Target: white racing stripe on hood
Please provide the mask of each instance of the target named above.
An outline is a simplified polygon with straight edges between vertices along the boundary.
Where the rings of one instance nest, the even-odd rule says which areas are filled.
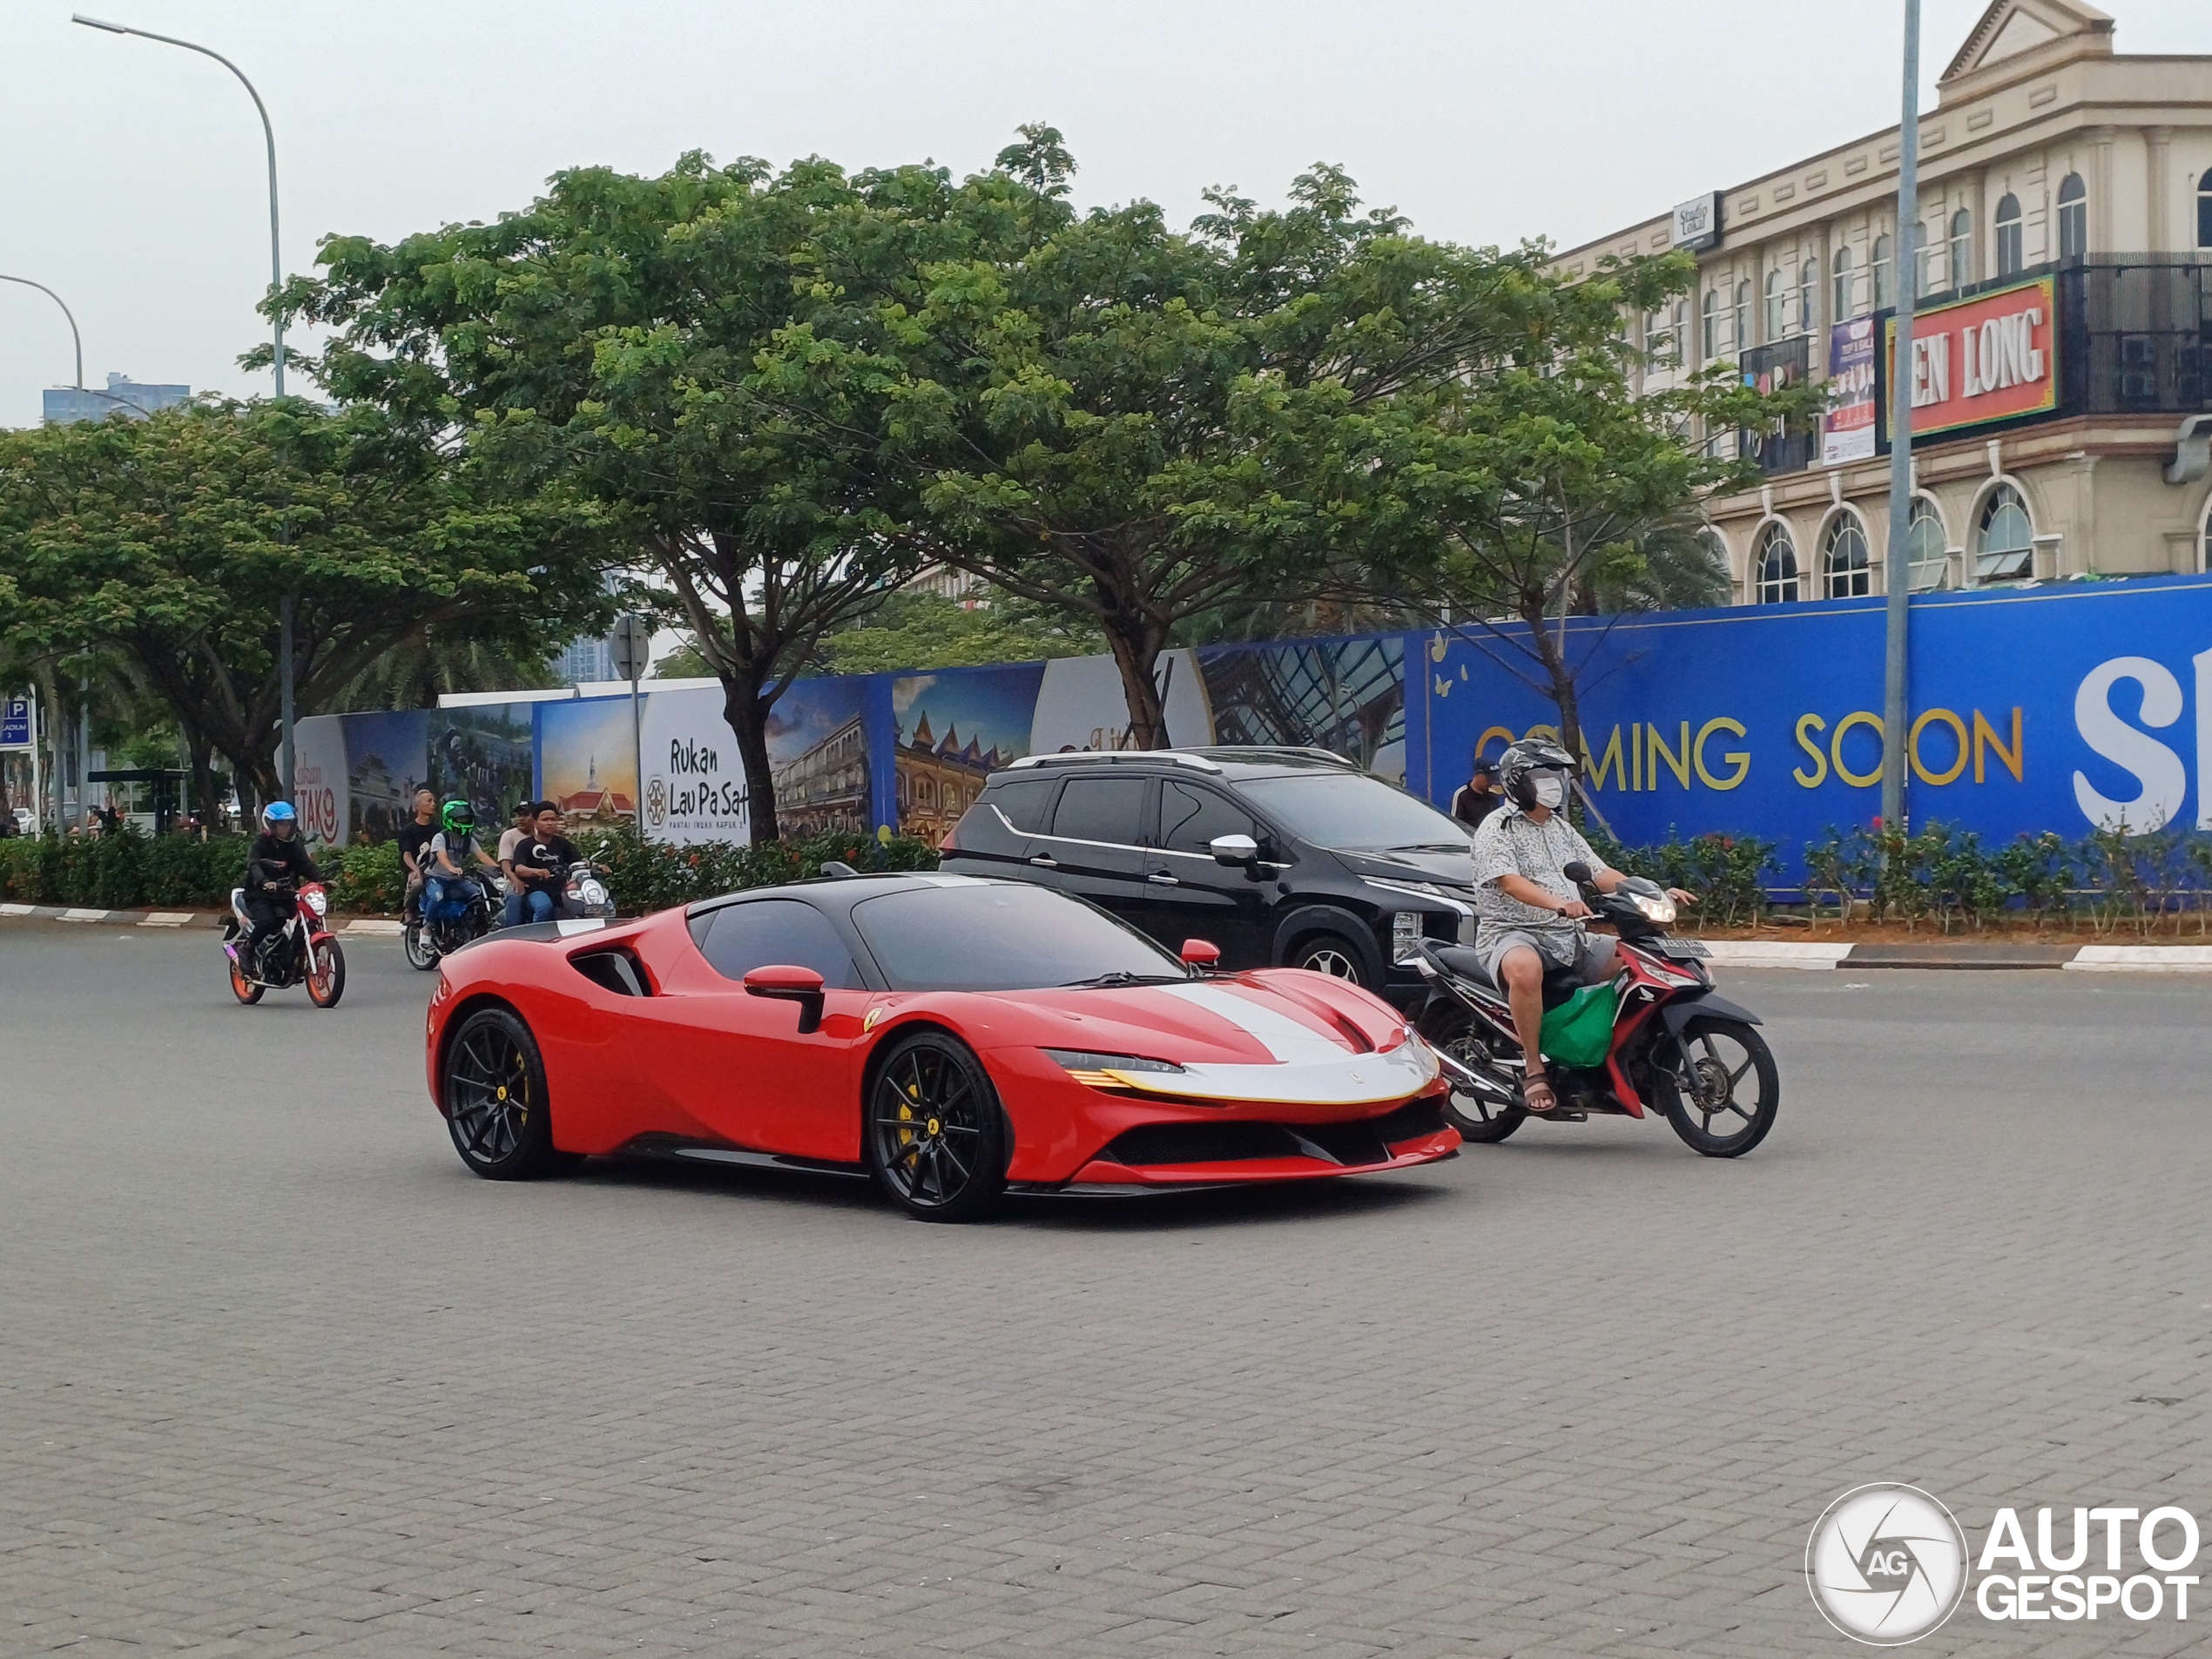
[[[1241,1029],[1259,1042],[1278,1063],[1303,1065],[1344,1062],[1352,1057],[1347,1046],[1257,1001],[1215,986],[1191,984],[1157,987],[1168,995],[1178,997]]]

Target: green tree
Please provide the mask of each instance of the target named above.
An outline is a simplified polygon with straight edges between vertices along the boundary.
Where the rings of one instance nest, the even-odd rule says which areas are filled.
[[[1618,337],[1622,314],[1653,311],[1691,283],[1695,269],[1685,256],[1609,262],[1589,280],[1537,272],[1521,292],[1521,327],[1506,350],[1422,399],[1404,401],[1373,427],[1371,509],[1391,528],[1386,555],[1363,576],[1373,597],[1411,607],[1465,635],[1557,706],[1562,743],[1573,752],[1581,743],[1578,676],[1604,631],[1570,636],[1570,615],[1724,597],[1696,536],[1701,497],[1756,479],[1757,463],[1736,452],[1733,432],[1808,418],[1819,395],[1814,388],[1761,395],[1720,367],[1638,394],[1633,377],[1637,357]]]
[[[472,452],[523,489],[560,479],[603,505],[666,583],[704,664],[718,680],[745,769],[754,840],[773,840],[778,826],[765,732],[774,705],[827,634],[872,610],[927,557],[899,424],[932,400],[903,395],[909,374],[934,384],[941,366],[912,320],[927,295],[921,273],[948,260],[995,264],[1017,254],[1066,210],[1002,172],[954,185],[943,170],[914,167],[848,176],[825,161],[799,162],[779,174],[753,159],[719,168],[694,154],[657,179],[590,168],[556,176],[545,197],[491,226],[453,226],[387,246],[353,238],[326,244],[327,280],[294,284],[286,306],[341,331],[320,368],[326,385],[418,418],[466,426]]]
[[[295,401],[180,408],[145,419],[36,428],[0,436],[0,624],[17,650],[57,653],[89,647],[121,660],[130,681],[172,711],[192,754],[203,811],[212,807],[210,753],[229,760],[243,794],[265,802],[278,796],[280,609],[287,594],[294,600],[297,708],[314,713],[397,645],[430,631],[518,653],[603,623],[604,528],[590,509],[545,496],[486,498],[478,472],[373,408],[327,413]]]
[[[1362,211],[1348,178],[1324,166],[1297,180],[1288,210],[1267,212],[1223,192],[1189,233],[1173,232],[1150,202],[1074,217],[1022,260],[941,264],[907,341],[928,349],[929,364],[909,369],[907,428],[931,476],[923,492],[946,561],[1102,634],[1120,670],[1133,740],[1146,747],[1166,742],[1157,661],[1181,626],[1244,601],[1303,603],[1333,592],[1345,562],[1372,550],[1368,429],[1382,408],[1444,383],[1503,347],[1534,264],[1529,255],[1470,252],[1411,237],[1395,213]],[[1055,198],[1074,168],[1053,129],[1036,126],[998,158],[1000,170]]]

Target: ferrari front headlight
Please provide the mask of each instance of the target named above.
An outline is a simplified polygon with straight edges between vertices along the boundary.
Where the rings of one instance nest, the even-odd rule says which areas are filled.
[[[1081,1051],[1046,1049],[1042,1051],[1068,1071],[1078,1073],[1089,1072],[1101,1073],[1111,1070],[1148,1073],[1180,1073],[1185,1069],[1176,1063],[1151,1058],[1091,1051]]]

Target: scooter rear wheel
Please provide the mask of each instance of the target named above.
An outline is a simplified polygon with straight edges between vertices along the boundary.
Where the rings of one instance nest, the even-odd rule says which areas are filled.
[[[1695,1150],[1712,1157],[1737,1157],[1757,1147],[1772,1128],[1779,1101],[1778,1073],[1770,1051],[1755,1027],[1734,1019],[1699,1015],[1684,1022],[1671,1070],[1662,1062],[1654,1079],[1654,1095],[1680,1137]]]
[[[1486,1144],[1501,1143],[1517,1130],[1527,1119],[1527,1110],[1518,1104],[1498,1102],[1462,1086],[1446,1074],[1452,1089],[1442,1114],[1467,1144]],[[1435,1049],[1478,1070],[1489,1069],[1489,1054],[1474,1034],[1473,1017],[1464,1008],[1451,1008],[1430,1016],[1423,1024],[1421,1035]]]

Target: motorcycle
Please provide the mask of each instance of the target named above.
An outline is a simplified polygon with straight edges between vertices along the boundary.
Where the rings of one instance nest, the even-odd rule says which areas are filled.
[[[454,953],[493,929],[496,915],[482,882],[473,878],[448,879],[443,884],[447,896],[433,911],[425,891],[417,905],[418,914],[402,925],[402,944],[409,965],[425,972],[435,968],[442,957]],[[457,899],[453,894],[465,887],[467,897]]]
[[[1615,1002],[1611,1035],[1600,1062],[1580,1066],[1561,1063],[1548,1052],[1546,1073],[1560,1102],[1548,1121],[1581,1123],[1595,1113],[1643,1118],[1656,1106],[1690,1148],[1708,1157],[1735,1157],[1752,1150],[1770,1130],[1779,1103],[1778,1073],[1755,1015],[1716,995],[1703,944],[1667,933],[1676,910],[1665,891],[1647,879],[1629,877],[1611,894],[1596,890],[1588,867],[1577,861],[1564,867],[1595,914],[1618,931],[1618,971],[1608,988]],[[1453,1092],[1445,1115],[1468,1143],[1496,1143],[1508,1138],[1528,1117],[1521,1087],[1525,1062],[1505,990],[1485,972],[1474,948],[1426,941],[1414,965],[1431,986],[1416,1028],[1436,1053]],[[1547,1014],[1583,990],[1573,969],[1548,967],[1543,988]]]
[[[346,984],[343,951],[327,927],[328,896],[321,884],[303,884],[294,895],[293,914],[281,930],[264,941],[252,962],[243,962],[232,952],[229,967],[231,988],[240,1004],[253,1005],[267,991],[304,983],[314,1005],[325,1009],[336,1007]],[[245,889],[233,889],[222,941],[228,947],[249,936],[253,923],[244,904]]]
[[[617,911],[610,895],[600,875],[600,868],[588,860],[578,860],[569,866],[563,889],[562,914],[567,917],[589,919],[612,918]]]

